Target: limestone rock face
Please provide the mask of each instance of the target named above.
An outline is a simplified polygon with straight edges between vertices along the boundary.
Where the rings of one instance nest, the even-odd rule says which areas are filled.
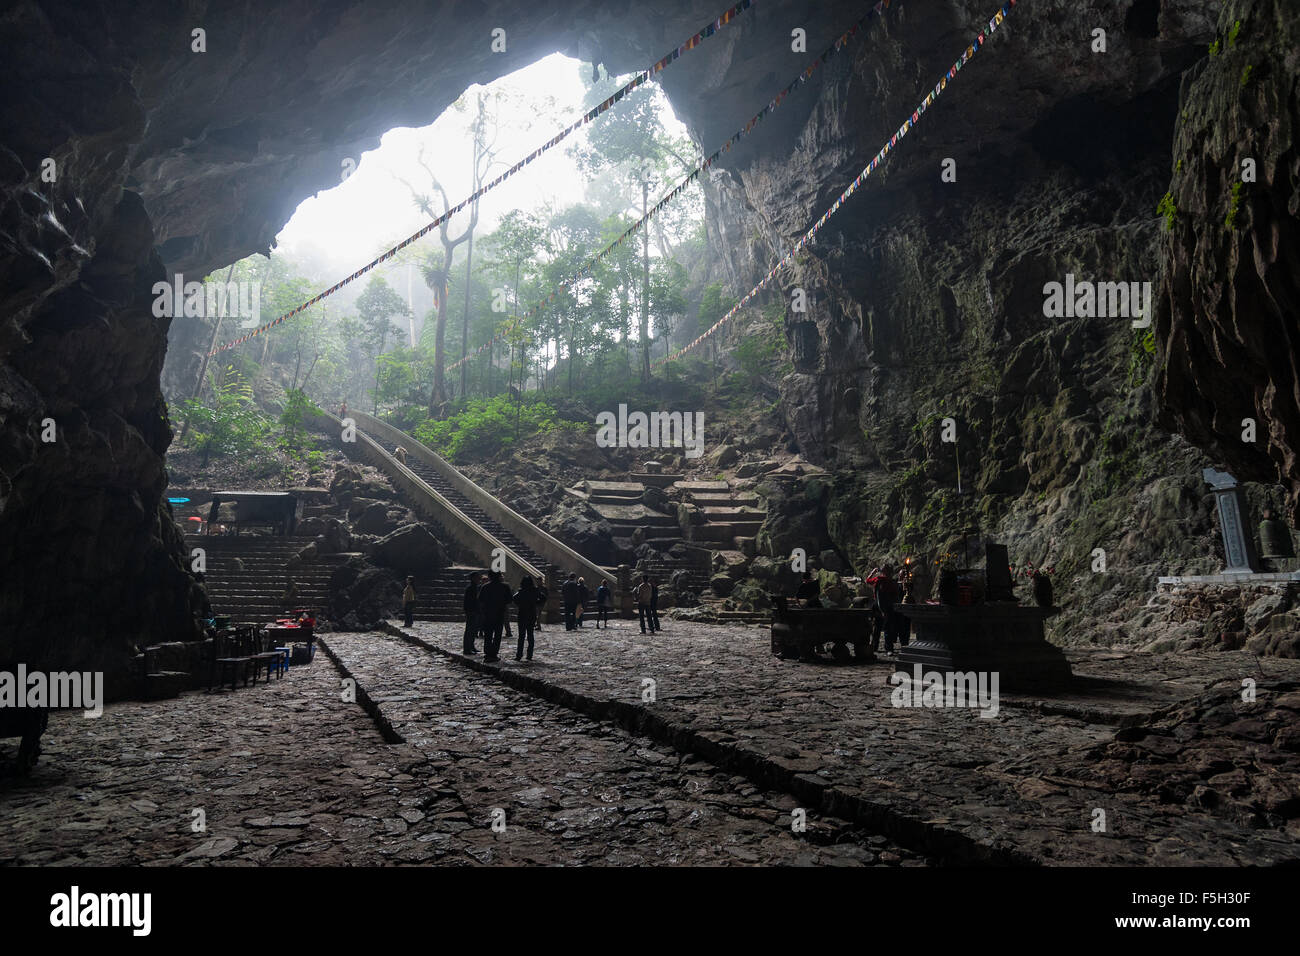
[[[1137,563],[1155,558],[1123,523],[1143,485],[1135,465],[1158,453],[1165,468],[1179,450],[1149,425],[1152,393],[1137,385],[1132,403],[1115,400],[1134,349],[1126,323],[1084,319],[1043,321],[1041,286],[1068,271],[1103,278],[1159,281],[1164,254],[1173,258],[1157,328],[1162,369],[1159,393],[1176,426],[1253,477],[1296,476],[1294,348],[1268,348],[1295,332],[1295,247],[1294,36],[1282,27],[1287,0],[1231,0],[1222,16],[1244,20],[1242,42],[1261,44],[1244,100],[1229,105],[1227,60],[1183,90],[1193,121],[1177,133],[1190,147],[1214,110],[1259,132],[1260,187],[1246,196],[1233,236],[1176,233],[1176,251],[1160,252],[1154,207],[1168,186],[1181,76],[1215,37],[1217,0],[1121,0],[1105,56],[1086,50],[1098,14],[1093,5],[1039,0],[1021,6],[890,159],[779,281],[773,297],[804,287],[812,307],[788,333],[794,369],[783,384],[782,418],[793,449],[844,472],[826,505],[828,529],[842,554],[896,547],[910,532],[952,524],[935,490],[962,475],[963,487],[999,496],[988,518],[1035,548],[1060,547],[1080,559],[1101,539]],[[342,167],[392,127],[427,125],[473,82],[486,82],[557,50],[600,58],[613,73],[644,67],[717,14],[713,0],[477,4],[311,0],[210,5],[201,14],[210,52],[191,51],[192,9],[160,0],[98,6],[17,0],[0,20],[0,56],[10,77],[0,112],[0,657],[50,658],[61,666],[123,663],[133,646],[195,635],[183,544],[162,501],[170,427],[158,386],[170,320],[152,315],[152,285],[179,272],[194,279],[267,246],[301,200],[340,181]],[[868,161],[990,15],[985,0],[955,0],[939,5],[895,5],[711,170],[704,185],[717,272],[735,292],[747,290]],[[809,51],[820,51],[864,12],[857,0],[805,4],[775,0],[752,9],[661,74],[666,92],[698,142],[710,152],[803,67],[788,55],[791,21],[807,29]],[[1232,132],[1227,126],[1209,161],[1191,155],[1173,192],[1188,210],[1197,188],[1219,203]],[[1245,408],[1260,415],[1261,454],[1209,438]],[[1091,443],[1114,465],[1087,488],[1052,484]],[[932,416],[953,415],[966,430],[955,450],[913,430]],[[177,341],[191,372],[199,349],[178,318]],[[1214,263],[1211,284],[1193,287],[1179,276]],[[1263,315],[1267,338],[1247,339],[1245,315]],[[491,52],[491,30],[509,25],[507,53]],[[957,159],[958,182],[940,183],[940,161]],[[55,421],[56,442],[41,441],[44,419]],[[39,177],[47,157],[58,171],[53,183]],[[1207,387],[1215,374],[1243,385]],[[1202,465],[1184,453],[1185,474]],[[362,486],[355,497],[386,497]]]
[[[1292,525],[1300,520],[1300,265],[1300,96],[1296,82],[1300,21],[1290,0],[1231,0],[1223,5],[1216,31],[1219,48],[1187,74],[1182,83],[1170,195],[1176,211],[1173,229],[1162,245],[1168,265],[1156,315],[1156,340],[1159,344],[1158,396],[1162,420],[1225,462],[1240,480],[1281,481],[1289,485]],[[1255,422],[1255,440],[1242,440],[1247,418]]]

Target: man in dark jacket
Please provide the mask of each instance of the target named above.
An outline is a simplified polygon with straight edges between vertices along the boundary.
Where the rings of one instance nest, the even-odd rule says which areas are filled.
[[[518,609],[518,625],[519,631],[516,661],[521,660],[524,652],[525,638],[527,638],[527,660],[532,661],[534,646],[534,628],[540,602],[539,592],[529,575],[522,578],[520,589],[512,597]]]
[[[484,651],[484,662],[494,662],[500,659],[498,655],[503,632],[508,605],[512,598],[510,588],[503,582],[501,571],[490,571],[490,580],[479,592],[478,598],[486,632]]]
[[[577,628],[576,617],[576,611],[579,601],[579,593],[576,573],[571,572],[561,589],[564,612],[564,617],[566,630],[573,630]]]
[[[660,620],[658,614],[658,608],[659,590],[656,578],[650,577],[651,595],[650,603],[649,607],[650,617],[653,624],[653,629],[656,633],[661,630]]]
[[[463,654],[476,654],[475,638],[480,628],[480,610],[478,596],[480,586],[477,577],[477,573],[470,573],[468,585],[464,593],[463,606],[466,620],[463,641]]]

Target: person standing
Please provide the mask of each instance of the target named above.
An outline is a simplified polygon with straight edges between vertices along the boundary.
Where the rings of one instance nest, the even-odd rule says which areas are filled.
[[[403,446],[399,445],[394,448],[393,457],[403,465],[407,465],[407,451]]]
[[[883,621],[886,654],[893,654],[896,634],[897,618],[895,607],[899,597],[899,589],[893,578],[892,566],[886,564],[881,569],[879,577],[872,581],[876,589],[877,599]]]
[[[571,572],[562,586],[562,597],[566,632],[577,628],[575,613],[578,602],[579,594],[576,574]]]
[[[416,598],[416,593],[414,587],[414,576],[408,576],[406,580],[406,585],[403,592],[404,626],[408,628],[413,627],[413,620]]]
[[[480,586],[477,573],[471,573],[464,594],[463,606],[465,615],[465,627],[463,639],[463,653],[467,655],[477,653],[475,641],[480,629],[480,611],[478,595]]]
[[[637,606],[639,623],[642,635],[647,633],[647,623],[649,623],[650,629],[649,633],[654,634],[654,621],[653,616],[649,614],[649,608],[652,596],[652,590],[647,575],[642,575],[641,580],[636,589],[634,594]]]
[[[341,420],[346,419],[348,415],[348,410],[346,401],[343,401],[340,406],[338,414],[338,418]]]
[[[484,622],[485,631],[484,662],[495,662],[499,660],[499,652],[508,605],[512,598],[510,590],[503,581],[501,572],[493,570],[489,574],[489,582],[479,591],[479,602]]]
[[[524,652],[525,637],[527,640],[527,660],[532,661],[534,649],[534,628],[540,604],[539,591],[535,587],[531,576],[524,576],[521,581],[520,589],[513,595],[513,600],[518,609],[518,639],[516,661],[521,660]]]
[[[652,577],[650,579],[651,594],[649,610],[654,632],[660,631],[661,627],[658,614],[658,607],[659,591],[656,578]]]
[[[585,583],[585,579],[581,576],[577,578],[578,596],[578,603],[575,616],[578,628],[583,627],[583,618],[585,611],[585,607],[590,597],[590,593]]]
[[[537,585],[537,599],[538,609],[535,624],[535,630],[538,631],[542,630],[542,626],[546,603],[549,597],[549,593],[546,587],[546,578],[544,574],[539,577]]]
[[[596,628],[600,629],[603,621],[606,630],[609,626],[608,619],[609,611],[612,606],[612,595],[606,582],[602,580],[596,591],[596,609],[597,613]]]

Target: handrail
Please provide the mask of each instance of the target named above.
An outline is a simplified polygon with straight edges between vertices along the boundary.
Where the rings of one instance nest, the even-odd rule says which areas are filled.
[[[417,503],[423,499],[435,516],[445,519],[440,521],[447,533],[484,563],[485,568],[490,566],[495,549],[500,549],[506,558],[508,574],[533,576],[536,581],[541,579],[542,569],[536,568],[488,532],[403,464],[395,459],[376,442],[358,428],[356,444],[367,452],[374,465],[383,471]],[[342,441],[343,422],[331,413],[322,412],[309,418],[309,426],[329,434],[329,423],[337,427],[338,442],[347,454],[349,442]]]
[[[620,591],[617,575],[595,564],[535,525],[475,483],[434,451],[410,435],[366,413],[349,411],[349,415],[357,421],[359,428],[378,432],[385,440],[400,444],[426,461],[454,487],[521,541],[553,564],[559,566],[566,564],[576,565],[583,573],[607,581],[615,592]]]

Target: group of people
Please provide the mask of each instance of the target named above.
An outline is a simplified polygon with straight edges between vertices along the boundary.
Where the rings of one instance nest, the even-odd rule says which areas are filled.
[[[561,593],[566,630],[574,630],[584,626],[585,607],[591,595],[584,578],[571,571],[561,587]],[[596,589],[596,629],[609,627],[609,613],[613,606],[613,596],[606,582],[602,581]]]
[[[861,579],[851,603],[853,607],[871,611],[872,651],[879,651],[882,635],[886,654],[893,654],[895,645],[906,646],[910,635],[910,621],[898,609],[899,605],[913,602],[911,575],[905,571],[897,574],[891,565],[887,564],[873,570]],[[803,607],[824,607],[819,581],[809,571],[805,571],[795,597]]]
[[[544,585],[536,583],[531,576],[524,576],[517,591],[512,594],[500,571],[471,572],[464,597],[465,628],[463,642],[463,654],[477,654],[476,640],[482,638],[484,661],[497,662],[503,635],[511,637],[508,609],[512,602],[517,608],[518,641],[515,661],[523,660],[526,646],[527,660],[532,660],[535,646],[535,631],[540,629],[540,610],[544,605],[548,595]]]

